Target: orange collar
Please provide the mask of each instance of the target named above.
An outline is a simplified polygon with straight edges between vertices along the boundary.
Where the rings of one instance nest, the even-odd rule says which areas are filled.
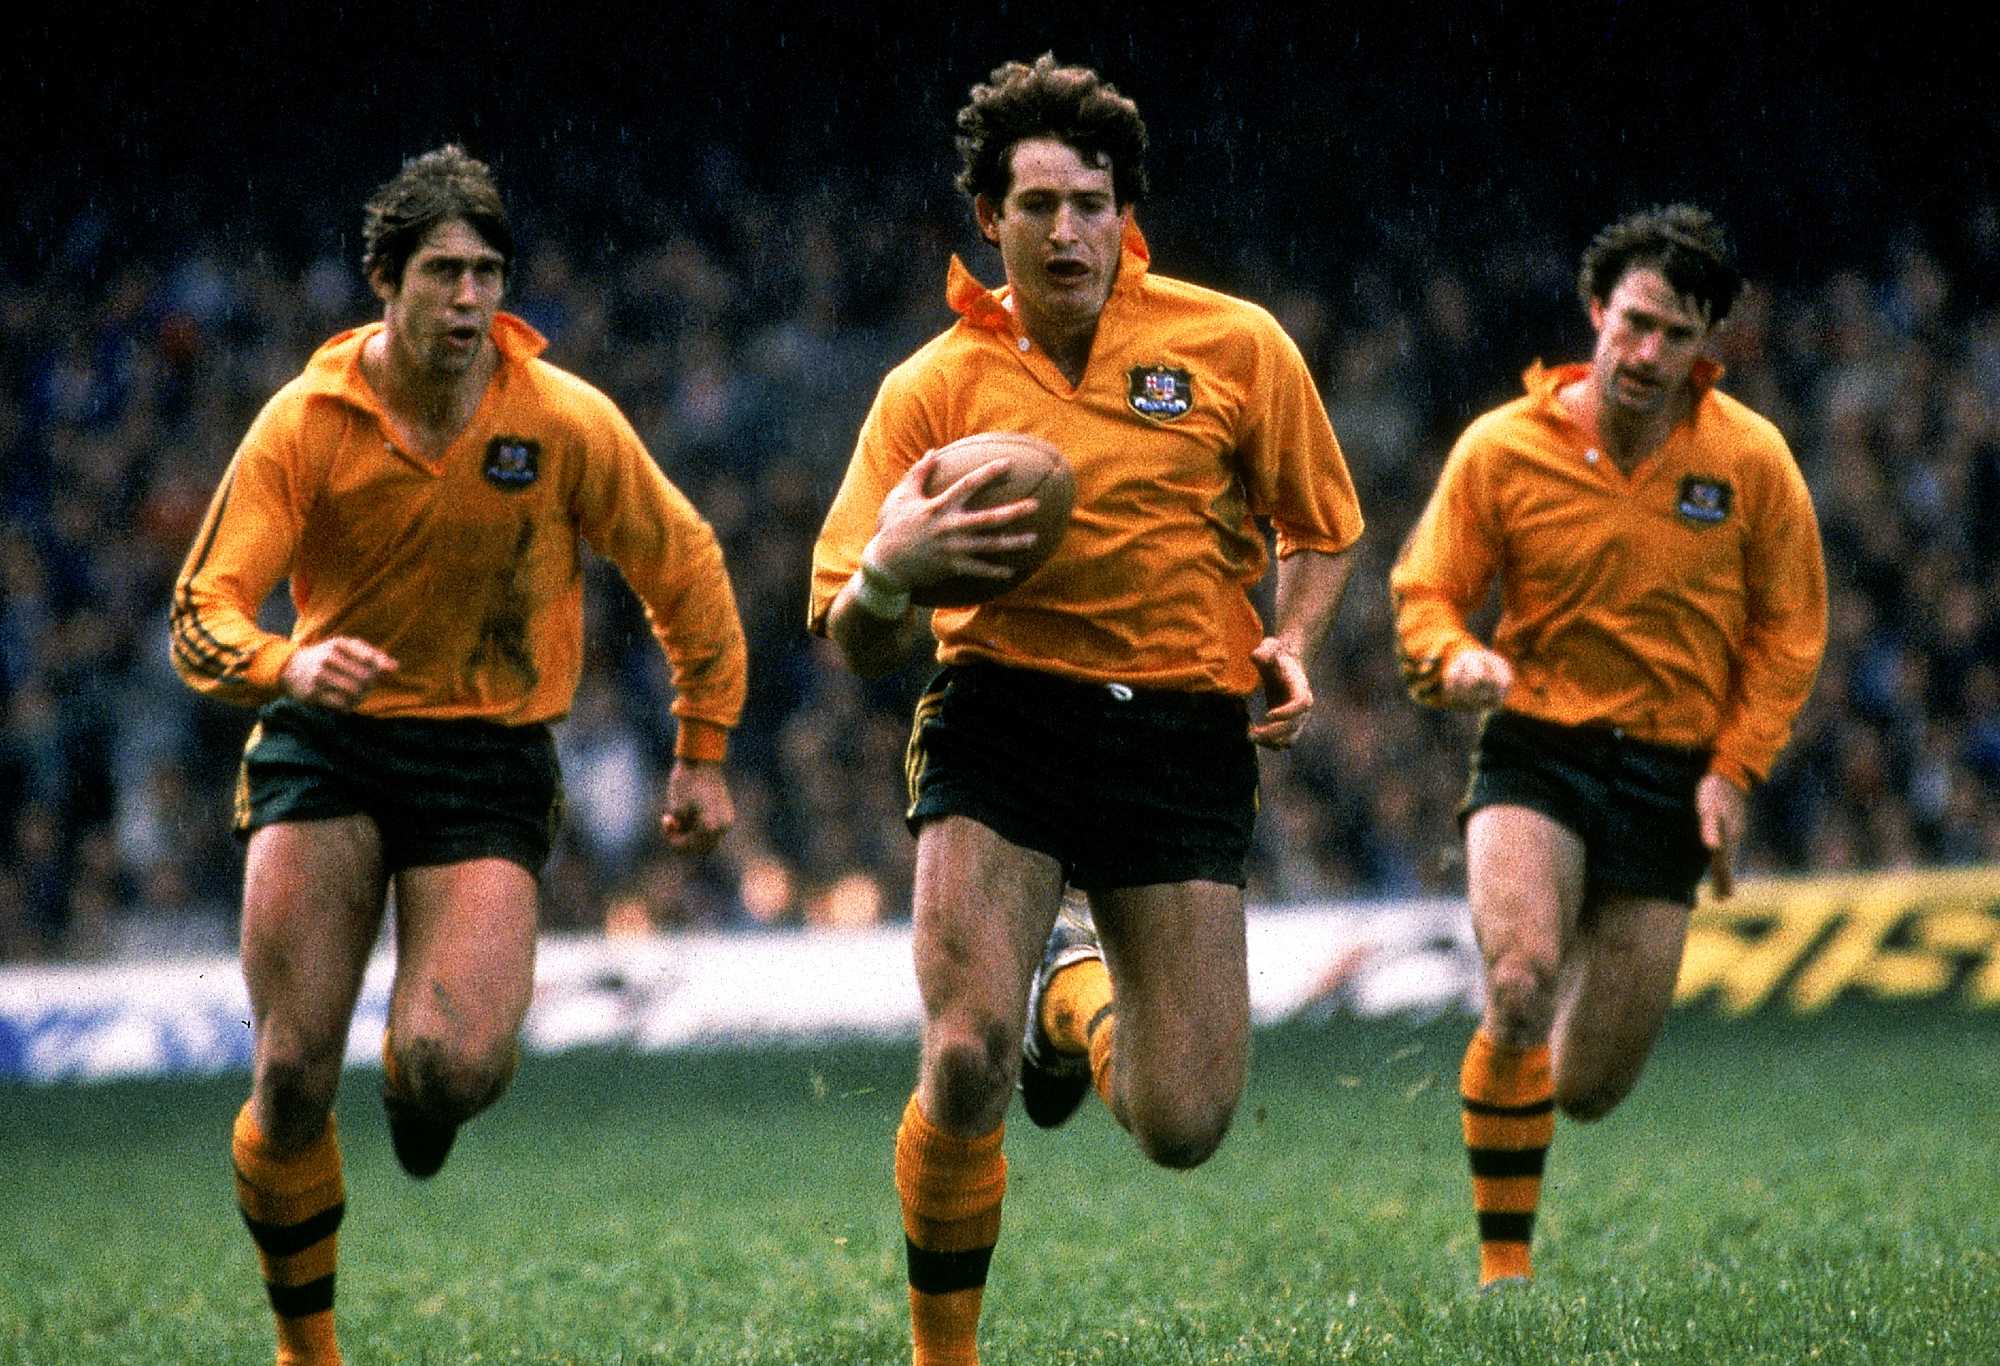
[[[378,408],[379,399],[361,375],[360,355],[369,338],[382,331],[384,324],[378,321],[343,331],[319,346],[304,370],[306,392],[318,396],[332,397],[372,411]],[[536,329],[515,315],[497,312],[490,334],[500,353],[502,366],[525,361],[541,354],[549,343]]]
[[[977,279],[955,253],[948,266],[946,297],[949,306],[970,324],[998,331],[1013,331],[1014,317],[1006,302],[1011,295],[1011,286],[1004,284],[991,290]],[[1135,288],[1150,266],[1150,250],[1133,216],[1128,216],[1122,235],[1119,268],[1112,292],[1114,296]]]
[[[1554,402],[1561,389],[1585,377],[1590,369],[1588,363],[1578,362],[1546,366],[1537,358],[1522,374],[1522,382],[1527,393],[1543,402]],[[1724,365],[1708,357],[1700,357],[1694,362],[1689,379],[1695,393],[1695,407],[1709,394],[1725,373]]]

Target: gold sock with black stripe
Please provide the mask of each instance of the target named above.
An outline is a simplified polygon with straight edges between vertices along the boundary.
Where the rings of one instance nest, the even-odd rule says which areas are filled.
[[[1112,1060],[1117,1018],[1116,1004],[1108,969],[1101,958],[1085,958],[1063,967],[1050,978],[1042,999],[1042,1026],[1055,1048],[1068,1053],[1086,1053],[1089,1057],[1093,1086],[1108,1107],[1112,1106]]]
[[[1104,1104],[1116,1117],[1119,1113],[1114,1098],[1113,1065],[1117,1018],[1115,1007],[1107,1006],[1091,1016],[1086,1028],[1092,1083]]]
[[[906,1106],[895,1140],[895,1178],[905,1230],[914,1366],[978,1366],[977,1329],[989,1263],[997,1239],[1007,1168],[1001,1148],[1004,1125],[983,1136],[965,1140],[938,1129],[923,1115],[913,1094]]]
[[[260,1269],[276,1324],[278,1366],[337,1366],[341,1359],[335,1337],[333,1312],[338,1229],[344,1214],[344,1187],[341,1158],[334,1122],[330,1116],[320,1137],[298,1154],[280,1155],[269,1148],[246,1102],[236,1119],[231,1140],[236,1194],[240,1212],[256,1246]]]
[[[1464,1056],[1461,1072],[1464,1140],[1471,1168],[1473,1197],[1480,1238],[1480,1285],[1503,1279],[1532,1277],[1530,1249],[1546,1154],[1554,1135],[1554,1093],[1549,1048],[1545,1044],[1523,1049],[1509,1048],[1476,1029]]]

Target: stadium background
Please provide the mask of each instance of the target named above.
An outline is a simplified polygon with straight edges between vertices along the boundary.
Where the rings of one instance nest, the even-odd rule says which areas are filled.
[[[1397,14],[1254,5],[1205,9],[1000,4],[973,15],[908,3],[823,10],[696,1],[671,8],[592,7],[522,26],[496,10],[347,7],[333,14],[114,6],[13,19],[0,70],[9,97],[0,282],[0,962],[228,948],[240,859],[224,828],[228,785],[249,717],[188,695],[166,668],[165,596],[206,500],[249,417],[325,335],[374,313],[357,270],[359,200],[406,155],[455,137],[501,172],[522,246],[510,305],[552,336],[552,357],[610,390],[724,538],[752,643],[752,696],[732,762],[742,821],[721,854],[691,871],[658,855],[651,804],[668,750],[661,668],[622,591],[593,596],[595,654],[563,741],[574,815],[544,900],[550,928],[703,929],[890,921],[906,914],[910,848],[898,822],[900,746],[921,662],[879,685],[860,686],[801,632],[808,545],[883,369],[948,322],[940,287],[950,251],[997,279],[951,184],[950,113],[993,62],[1045,50],[1097,65],[1141,103],[1153,131],[1155,198],[1140,213],[1161,270],[1244,293],[1274,309],[1312,361],[1371,519],[1359,573],[1318,680],[1323,712],[1298,750],[1268,762],[1252,896],[1263,904],[1452,894],[1465,724],[1408,706],[1395,678],[1382,576],[1460,424],[1510,391],[1528,359],[1579,356],[1589,343],[1570,277],[1587,234],[1619,211],[1678,196],[1709,203],[1734,226],[1757,289],[1721,341],[1731,388],[1785,428],[1816,494],[1834,583],[1832,647],[1796,742],[1756,801],[1751,872],[1826,872],[2000,863],[2000,118],[1979,80],[1996,25],[1940,9],[1901,25],[1690,4],[1584,6],[1562,16],[1499,1]]]

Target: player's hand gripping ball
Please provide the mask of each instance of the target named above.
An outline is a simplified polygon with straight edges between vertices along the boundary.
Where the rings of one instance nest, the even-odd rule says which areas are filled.
[[[965,506],[977,510],[1026,498],[1035,500],[1034,510],[1004,527],[1007,532],[1033,531],[1036,539],[1026,547],[987,558],[1015,569],[1012,577],[1001,579],[957,574],[913,591],[912,600],[923,606],[965,606],[987,601],[1017,587],[1054,554],[1066,531],[1076,496],[1075,476],[1061,450],[1042,438],[1020,433],[990,432],[965,436],[939,449],[926,492],[935,495],[964,475],[997,459],[1006,463],[1006,471],[972,494]]]

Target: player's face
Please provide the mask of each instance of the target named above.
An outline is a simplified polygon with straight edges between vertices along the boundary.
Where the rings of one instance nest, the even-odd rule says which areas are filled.
[[[482,355],[504,286],[505,260],[468,222],[451,218],[435,226],[407,260],[400,285],[377,278],[374,289],[383,300],[393,352],[401,362],[436,378],[466,373]]]
[[[1074,148],[1049,137],[1020,141],[1011,151],[1011,183],[1004,200],[996,206],[982,197],[976,204],[983,233],[999,247],[1010,286],[1031,333],[1042,323],[1066,331],[1093,324],[1108,298],[1118,266],[1125,217],[1116,204],[1110,167],[1088,165]]]
[[[1590,314],[1597,336],[1592,369],[1605,408],[1644,417],[1665,411],[1679,395],[1712,327],[1708,318],[1691,297],[1679,294],[1658,270],[1638,266],[1625,271],[1607,299],[1591,301]]]

